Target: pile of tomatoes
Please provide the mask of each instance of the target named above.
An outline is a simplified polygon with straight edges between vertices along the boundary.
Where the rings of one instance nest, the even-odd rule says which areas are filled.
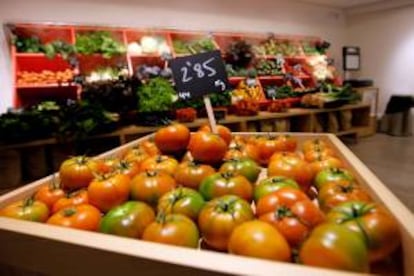
[[[318,139],[304,141],[299,148],[297,139],[288,135],[273,136],[268,134],[258,136],[234,135],[225,126],[218,126],[218,134],[213,134],[208,126],[201,127],[197,132],[192,133],[182,123],[160,128],[150,139],[141,140],[134,146],[116,156],[100,159],[78,156],[67,159],[61,165],[58,178],[50,180],[49,185],[39,188],[33,196],[0,209],[0,215],[15,218],[139,239],[173,245],[222,251],[240,255],[286,262],[296,262],[307,265],[361,272],[368,272],[372,264],[385,260],[400,246],[399,226],[391,214],[382,206],[372,200],[328,143]]]

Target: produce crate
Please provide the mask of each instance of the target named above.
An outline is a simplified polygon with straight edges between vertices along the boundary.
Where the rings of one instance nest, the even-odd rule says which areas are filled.
[[[134,275],[140,274],[151,275],[211,275],[224,274],[269,275],[359,275],[349,272],[315,268],[296,264],[277,262],[237,256],[205,250],[197,250],[165,245],[109,235],[58,227],[44,224],[5,218],[0,218],[0,263],[51,275]],[[305,139],[319,138],[331,145],[350,170],[376,201],[381,202],[392,212],[400,224],[402,240],[402,259],[405,275],[414,275],[414,268],[411,263],[414,258],[414,216],[350,150],[332,134],[299,134],[295,133],[291,134],[298,139],[299,144]],[[0,208],[13,202],[31,195],[41,186],[52,180],[52,175],[0,197]],[[108,157],[120,154],[149,136],[147,136],[102,154],[98,158]],[[401,275],[396,271],[385,271],[385,275]],[[241,135],[260,135],[260,133],[241,133]]]

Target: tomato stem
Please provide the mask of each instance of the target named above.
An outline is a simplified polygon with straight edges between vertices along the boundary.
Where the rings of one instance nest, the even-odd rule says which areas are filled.
[[[63,216],[65,217],[69,217],[75,214],[76,213],[76,209],[74,208],[66,208],[68,209],[64,209],[62,212]]]

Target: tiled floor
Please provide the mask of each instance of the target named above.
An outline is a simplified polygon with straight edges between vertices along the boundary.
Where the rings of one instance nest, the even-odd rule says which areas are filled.
[[[379,178],[413,213],[414,211],[414,136],[408,137],[397,137],[384,134],[378,134],[374,136],[366,138],[361,138],[358,143],[349,145],[349,147]]]

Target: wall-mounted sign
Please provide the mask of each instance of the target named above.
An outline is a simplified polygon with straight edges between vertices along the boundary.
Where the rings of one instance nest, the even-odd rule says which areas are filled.
[[[355,71],[360,70],[360,49],[361,48],[352,46],[353,47],[347,46],[348,47],[343,47],[343,69],[346,71]]]

